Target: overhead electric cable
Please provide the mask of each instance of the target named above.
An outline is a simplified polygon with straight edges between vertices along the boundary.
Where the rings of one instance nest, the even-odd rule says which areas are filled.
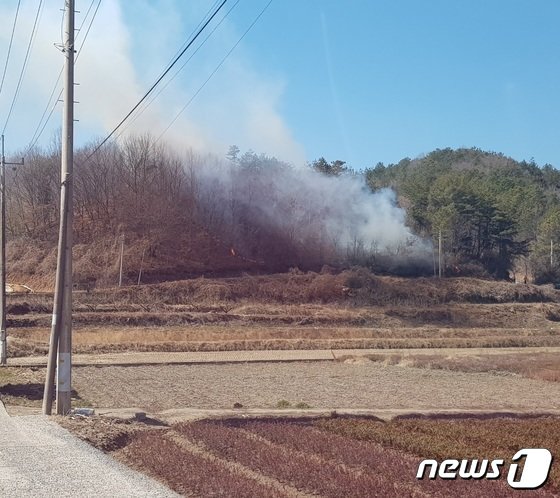
[[[45,116],[51,107],[52,99],[55,93],[63,73],[63,68],[61,68],[46,105],[38,124],[27,148],[28,151],[33,148],[38,141],[51,118],[57,105],[60,101],[63,90],[61,89],[45,121],[43,122]],[[75,58],[75,62],[77,62],[97,14],[102,0],[98,0],[97,5],[90,21]],[[96,0],[92,0],[79,28],[77,29],[78,33],[75,39],[78,39],[82,29]]]
[[[223,58],[208,77],[191,98],[176,115],[170,123],[158,137],[156,141],[157,144],[160,140],[197,96],[216,73],[235,49],[263,15],[273,1],[274,0],[269,0],[269,1],[260,12],[253,22],[249,26],[238,40]]]
[[[61,70],[54,85],[46,106],[43,112],[38,124],[27,148],[28,152],[36,143],[40,137],[55,109],[62,95],[62,89],[59,93],[57,99],[56,99],[52,108],[46,119],[43,124],[43,120],[48,111],[51,104],[52,99],[57,89],[58,84],[62,75],[63,70]]]
[[[212,6],[208,10],[204,16],[186,39],[185,41],[172,57],[168,63],[169,66],[173,61],[176,58],[189,42],[203,23],[205,23],[211,14],[220,2],[222,0],[216,0]]]
[[[152,96],[150,100],[146,102],[144,106],[142,106],[135,115],[123,128],[117,135],[116,138],[119,138],[144,112],[159,96],[179,74],[205,44],[212,35],[221,25],[241,0],[237,0],[234,4],[214,27],[201,43],[181,66],[159,90],[156,94]]]
[[[195,35],[180,52],[162,74],[144,95],[118,124],[85,159],[87,161],[105,144],[135,111],[145,100],[175,65],[196,40],[208,25],[224,6],[227,0],[223,0],[211,16],[202,26]]]
[[[44,111],[40,121],[35,131],[34,135],[29,144],[26,150],[26,153],[33,148],[40,138],[54,112],[57,106],[61,99],[63,90],[60,90],[57,98],[54,102],[47,117],[43,123],[43,118],[47,112],[49,108],[50,103],[55,90],[56,90],[56,86],[55,86]],[[60,75],[57,81],[58,82],[60,78]]]
[[[35,35],[43,3],[43,0],[40,0],[35,18],[24,61],[20,75],[12,101],[2,132],[4,135],[14,108],[24,76]]]
[[[18,0],[11,33],[9,45],[3,72],[2,77],[0,83],[0,95],[1,95],[5,79],[9,61],[12,46],[18,17],[21,1],[22,0]]]
[[[100,7],[102,0],[98,0],[97,6],[94,11],[85,34],[82,40],[81,39],[81,44],[76,55],[76,62],[80,54],[86,41],[94,21],[96,17]],[[78,34],[76,38],[78,39],[80,34],[81,34],[81,30],[93,5],[96,0],[92,0],[90,6],[87,11],[83,21],[78,30]]]

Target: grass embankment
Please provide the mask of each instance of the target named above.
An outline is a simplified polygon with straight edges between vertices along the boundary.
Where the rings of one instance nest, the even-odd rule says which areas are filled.
[[[285,274],[214,279],[206,278],[76,293],[74,297],[74,349],[75,353],[264,350],[268,349],[445,348],[560,347],[560,293],[551,288],[465,278],[445,279],[418,278],[410,279],[373,275],[362,268],[336,274],[326,271],[319,273],[294,271]],[[53,297],[45,293],[9,297],[8,310],[9,343],[11,356],[44,355],[47,351]]]

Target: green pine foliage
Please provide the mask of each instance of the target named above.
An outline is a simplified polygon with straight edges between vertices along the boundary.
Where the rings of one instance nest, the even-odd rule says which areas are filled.
[[[365,172],[367,182],[372,191],[389,186],[398,192],[401,205],[406,206],[410,225],[421,235],[436,239],[442,234],[448,268],[462,265],[499,278],[507,278],[516,258],[523,256],[529,257],[536,281],[540,282],[560,280],[560,172],[550,165],[539,167],[533,160],[519,162],[500,154],[473,149],[439,149],[417,159],[405,159],[396,164],[385,165],[380,163]],[[553,248],[552,265],[550,255],[551,239]]]

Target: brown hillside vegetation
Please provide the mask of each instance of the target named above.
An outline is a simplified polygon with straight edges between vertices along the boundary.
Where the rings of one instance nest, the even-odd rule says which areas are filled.
[[[107,287],[118,282],[120,249],[124,237],[123,268],[126,283],[135,283],[142,269],[143,282],[167,281],[205,274],[223,275],[248,271],[284,271],[295,265],[318,269],[325,263],[339,263],[350,258],[347,253],[348,237],[340,234],[359,219],[348,209],[329,205],[324,192],[310,187],[319,182],[332,189],[340,185],[318,173],[306,170],[297,171],[275,159],[248,153],[238,160],[225,161],[213,156],[198,156],[192,152],[180,157],[147,135],[105,146],[90,160],[86,159],[92,147],[77,151],[74,185],[74,277],[79,283]],[[59,216],[59,150],[33,150],[17,172],[9,171],[7,181],[7,222],[10,244],[8,258],[10,279],[32,283],[37,289],[49,289],[53,284]],[[355,239],[352,251],[353,258],[363,253],[364,241]],[[405,240],[398,240],[393,249],[403,254]],[[374,203],[373,194],[364,196],[367,205]],[[347,179],[348,187],[363,184]]]
[[[140,275],[142,283],[156,282],[186,278],[205,274],[212,275],[237,274],[244,271],[255,271],[259,269],[259,264],[232,253],[231,249],[200,227],[189,231],[183,231],[174,235],[164,232],[148,237],[142,237],[131,234],[126,235],[123,256],[123,284],[136,284]],[[8,265],[8,281],[26,284],[36,291],[53,291],[56,266],[56,246],[50,241],[39,241],[28,238],[19,238],[10,242],[7,249]],[[74,279],[78,288],[111,287],[118,283],[121,245],[122,237],[117,236],[101,238],[87,243],[78,243],[73,247]]]
[[[248,301],[301,304],[306,303],[340,303],[370,305],[398,305],[417,306],[452,303],[560,302],[560,293],[550,287],[530,285],[520,285],[504,282],[466,278],[441,279],[429,278],[407,278],[376,276],[364,269],[347,270],[334,275],[330,271],[302,273],[296,269],[286,274],[259,276],[245,275],[240,277],[216,279],[204,278],[141,286],[133,286],[111,291],[112,298],[118,301],[139,302],[161,302],[166,304],[232,302]]]

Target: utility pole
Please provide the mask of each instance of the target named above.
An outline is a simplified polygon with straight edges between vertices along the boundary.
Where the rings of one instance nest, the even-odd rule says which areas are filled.
[[[65,41],[62,49],[65,59],[64,73],[65,73],[63,120],[62,129],[60,218],[57,266],[53,312],[47,371],[43,401],[43,414],[50,415],[52,408],[52,396],[56,365],[56,414],[66,415],[71,409],[71,373],[72,321],[72,253],[73,233],[72,229],[73,219],[73,148],[74,98],[74,25],[75,9],[74,0],[65,0],[66,15],[65,20]]]
[[[124,246],[125,238],[124,233],[122,236],[121,245],[119,271],[119,287],[123,286],[122,285],[123,268],[123,264]]]
[[[6,365],[7,361],[7,342],[6,319],[6,208],[5,185],[5,165],[24,165],[23,157],[21,161],[17,163],[11,162],[6,162],[5,158],[4,141],[4,134],[1,137],[1,160],[0,183],[0,209],[1,213],[0,218],[1,225],[0,230],[0,318],[0,365]]]
[[[553,241],[551,238],[550,243],[550,266],[552,270],[554,258],[553,247]]]
[[[145,246],[143,249],[140,266],[138,277],[137,285],[140,285],[141,281],[142,274],[143,268],[144,259],[145,255]]]
[[[438,243],[438,264],[439,278],[442,278],[442,232],[440,228],[439,232]]]

